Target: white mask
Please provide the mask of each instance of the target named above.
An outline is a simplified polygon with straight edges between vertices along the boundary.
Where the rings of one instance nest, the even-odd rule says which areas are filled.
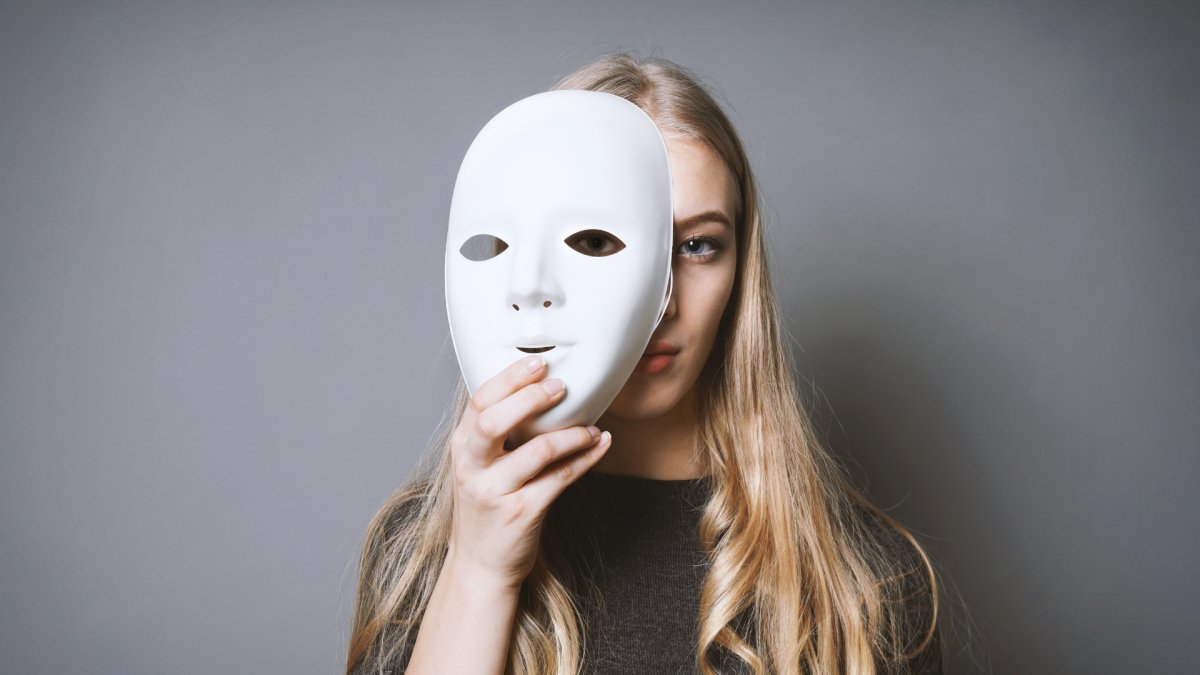
[[[579,90],[559,90],[532,95],[505,108],[486,124],[468,149],[459,170],[451,202],[445,263],[446,300],[452,338],[466,384],[472,395],[482,383],[530,353],[539,353],[550,364],[546,378],[562,378],[567,394],[557,405],[529,420],[516,435],[526,437],[574,425],[591,425],[603,414],[634,370],[665,310],[670,291],[673,224],[670,168],[665,142],[653,121],[637,105],[612,94]]]

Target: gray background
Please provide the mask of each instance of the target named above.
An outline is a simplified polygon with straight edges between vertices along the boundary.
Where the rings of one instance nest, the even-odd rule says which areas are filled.
[[[456,166],[476,130],[499,109],[611,48],[655,50],[704,74],[728,97],[766,194],[774,271],[814,415],[878,501],[920,532],[960,592],[952,625],[955,672],[1038,673],[1184,672],[1200,614],[1196,418],[1200,408],[1197,191],[1200,18],[1192,3],[829,1],[798,6],[713,2],[569,4],[197,3],[3,3],[0,16],[0,668],[4,673],[333,673],[342,662],[358,543],[370,516],[411,467],[438,424],[456,371],[442,302],[442,235]]]

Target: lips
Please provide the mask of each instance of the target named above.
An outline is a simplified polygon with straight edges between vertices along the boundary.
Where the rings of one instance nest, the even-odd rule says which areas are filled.
[[[668,342],[660,340],[652,343],[648,346],[644,354],[639,360],[635,367],[635,372],[650,375],[664,371],[671,365],[675,355],[679,352],[679,348]]]
[[[668,355],[675,355],[680,351],[678,347],[664,340],[658,340],[648,345],[643,356]]]

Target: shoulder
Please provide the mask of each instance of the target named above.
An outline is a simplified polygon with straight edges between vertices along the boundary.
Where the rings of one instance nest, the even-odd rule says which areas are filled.
[[[381,508],[377,517],[381,525],[388,535],[394,535],[407,530],[418,519],[429,502],[429,493],[425,483],[412,483],[396,491]]]
[[[418,486],[408,486],[398,490],[391,495],[371,519],[363,539],[360,560],[360,576],[372,577],[380,567],[393,565],[398,561],[394,558],[398,552],[405,550],[403,546],[397,547],[396,543],[412,539],[420,527],[419,521],[427,501],[424,491]]]
[[[893,618],[899,633],[899,642],[907,657],[902,672],[935,674],[942,672],[942,651],[940,633],[937,629],[939,587],[935,571],[926,554],[914,535],[885,513],[868,504],[857,504],[855,509],[863,535],[870,538],[868,545],[878,553],[874,566],[879,586],[889,615]]]

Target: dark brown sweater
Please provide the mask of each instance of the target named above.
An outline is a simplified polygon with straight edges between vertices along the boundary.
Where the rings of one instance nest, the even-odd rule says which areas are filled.
[[[567,488],[552,507],[547,519],[555,522],[552,531],[570,533],[558,542],[552,555],[558,555],[580,573],[574,590],[582,606],[586,629],[584,675],[666,675],[699,673],[695,663],[700,609],[699,593],[708,564],[698,537],[698,522],[710,491],[704,479],[662,480],[589,472]],[[935,641],[911,667],[912,674],[937,675],[942,672],[940,646]],[[905,540],[878,521],[875,529],[907,562],[916,556]],[[743,663],[721,650],[710,653],[723,675],[749,673]],[[928,588],[917,587],[913,617],[926,616],[919,601],[928,597]],[[411,644],[390,672],[403,673]],[[918,618],[911,625],[923,626]]]
[[[595,585],[596,595],[576,590],[583,604],[588,630],[584,673],[589,675],[698,674],[695,662],[700,612],[699,595],[708,566],[698,534],[698,523],[710,492],[706,479],[662,480],[589,472],[568,488],[556,503],[551,517],[561,519],[565,530],[579,533],[568,542],[565,550],[585,581]],[[913,641],[919,642],[927,625],[929,590],[925,577],[917,574],[905,590],[914,603],[905,610]],[[907,567],[920,569],[919,558],[905,539],[879,519],[863,509],[860,516],[869,520],[870,528]],[[941,649],[939,640],[908,665],[908,672],[927,675],[942,673]],[[744,663],[721,650],[710,653],[722,674],[750,673]],[[880,673],[895,671],[879,664]],[[600,602],[593,604],[587,599],[597,595]]]

